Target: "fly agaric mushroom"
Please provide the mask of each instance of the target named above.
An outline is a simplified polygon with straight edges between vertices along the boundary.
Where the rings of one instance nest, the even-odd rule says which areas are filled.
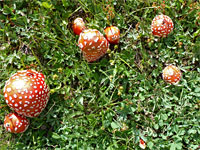
[[[22,70],[24,71],[19,71],[13,75],[12,75],[8,81],[6,81],[6,84],[4,88],[4,95],[6,102],[10,108],[11,107],[16,113],[29,117],[37,117],[42,111],[46,106],[47,103],[49,99],[49,89],[44,80],[44,75],[33,70]]]
[[[92,62],[97,60],[105,54],[109,48],[109,44],[105,37],[104,37],[102,33],[95,29],[86,29],[81,33],[78,41],[78,45],[82,51],[83,53],[84,58],[89,62]]]
[[[146,148],[146,144],[141,138],[139,144],[140,148],[145,149]]]
[[[25,118],[25,116],[20,115],[16,113],[9,113],[9,114],[5,116],[4,122],[4,126],[6,130],[12,133],[20,133],[25,132],[29,125],[29,121]]]
[[[172,65],[168,65],[168,66],[164,68],[162,76],[165,81],[171,84],[175,84],[179,82],[181,78],[181,72],[176,66]]]
[[[72,27],[74,32],[76,35],[80,35],[81,32],[86,28],[85,25],[85,24],[82,18],[76,18],[73,22],[73,23]]]
[[[155,17],[152,22],[151,27],[151,28],[153,35],[160,37],[166,37],[173,29],[173,23],[170,17],[169,17],[165,15],[159,15]]]
[[[118,44],[120,39],[120,31],[118,27],[114,26],[109,26],[111,27],[108,27],[104,30],[106,39],[110,42],[108,43],[114,44]]]

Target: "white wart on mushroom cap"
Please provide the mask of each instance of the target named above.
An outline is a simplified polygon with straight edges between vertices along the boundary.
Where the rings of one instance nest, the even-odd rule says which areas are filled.
[[[159,15],[155,17],[152,22],[151,26],[151,30],[153,34],[154,35],[160,37],[166,37],[173,29],[173,22],[170,17],[169,17],[165,15]]]
[[[9,113],[9,114],[5,116],[4,122],[4,126],[7,131],[13,133],[21,133],[26,131],[29,125],[29,123],[28,119],[25,118],[27,117],[18,114],[16,113]]]
[[[7,80],[4,89],[4,95],[6,102],[10,108],[11,107],[16,113],[29,117],[37,117],[42,111],[46,106],[49,99],[49,89],[46,83],[45,84],[45,79],[43,74],[35,71],[33,70],[22,70],[24,71],[19,71],[10,77],[8,81]]]
[[[84,58],[89,62],[92,62],[97,60],[104,55],[105,55],[109,47],[109,44],[105,37],[104,37],[102,33],[95,29],[87,29],[82,32],[81,33],[78,41],[78,45],[81,50],[82,50]]]

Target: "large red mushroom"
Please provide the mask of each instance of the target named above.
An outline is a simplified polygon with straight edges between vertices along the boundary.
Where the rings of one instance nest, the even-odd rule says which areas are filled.
[[[33,70],[22,70],[24,71],[19,71],[10,77],[8,81],[7,80],[4,89],[4,95],[6,102],[10,108],[11,107],[16,113],[29,117],[37,117],[42,111],[46,106],[49,99],[49,89],[46,83],[45,84],[45,79],[43,74],[35,71]]]
[[[87,29],[82,32],[81,33],[78,41],[78,45],[82,51],[83,53],[84,58],[89,62],[92,62],[97,60],[101,57],[106,54],[106,53],[109,48],[109,44],[105,37],[104,37],[102,33],[95,29]]]
[[[6,130],[12,133],[21,133],[26,131],[29,125],[29,121],[25,118],[25,116],[20,115],[16,113],[9,113],[9,114],[5,116],[4,122],[4,126]]]
[[[173,23],[170,17],[169,17],[165,15],[159,15],[155,17],[152,22],[151,27],[151,28],[153,35],[160,37],[166,37],[173,29]]]

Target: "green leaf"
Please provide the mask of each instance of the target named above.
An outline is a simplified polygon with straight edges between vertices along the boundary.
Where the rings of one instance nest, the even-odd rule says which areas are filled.
[[[42,6],[48,9],[50,9],[52,7],[52,3],[51,5],[47,2],[42,2]]]
[[[119,128],[119,126],[116,122],[112,122],[111,125],[112,128],[114,129]]]
[[[56,139],[60,139],[60,137],[57,133],[53,132],[52,138]]]
[[[152,149],[154,145],[153,142],[148,142],[147,145],[150,149]]]
[[[176,144],[174,143],[172,143],[170,147],[170,150],[176,150]]]

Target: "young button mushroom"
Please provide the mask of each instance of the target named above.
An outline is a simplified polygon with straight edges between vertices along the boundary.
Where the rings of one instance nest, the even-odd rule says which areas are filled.
[[[95,29],[86,29],[81,33],[78,41],[78,45],[82,51],[83,53],[84,58],[89,62],[92,62],[97,60],[105,54],[109,48],[109,44],[105,37],[99,31]]]
[[[152,22],[151,26],[151,30],[153,34],[154,35],[160,37],[166,37],[173,29],[173,23],[170,17],[169,17],[165,15],[159,15],[155,17]]]
[[[118,27],[114,26],[109,26],[111,27],[108,27],[104,30],[106,39],[110,42],[108,43],[114,44],[118,44],[120,39],[120,31]]]
[[[16,113],[9,113],[9,114],[5,116],[4,122],[4,126],[6,130],[12,133],[20,133],[25,132],[29,125],[29,121],[24,117],[26,116],[22,116]]]
[[[76,35],[80,35],[81,32],[86,28],[85,25],[85,24],[82,18],[76,18],[73,22],[72,27],[73,31]]]
[[[6,102],[10,108],[11,107],[16,113],[29,117],[37,117],[42,111],[46,106],[47,103],[49,99],[49,89],[45,82],[44,75],[33,70],[22,70],[24,71],[19,71],[10,77],[8,81],[7,80],[4,89],[4,95]]]
[[[172,65],[168,65],[168,66],[164,68],[162,76],[165,81],[171,84],[176,84],[180,81],[181,77],[181,72],[176,66]]]

